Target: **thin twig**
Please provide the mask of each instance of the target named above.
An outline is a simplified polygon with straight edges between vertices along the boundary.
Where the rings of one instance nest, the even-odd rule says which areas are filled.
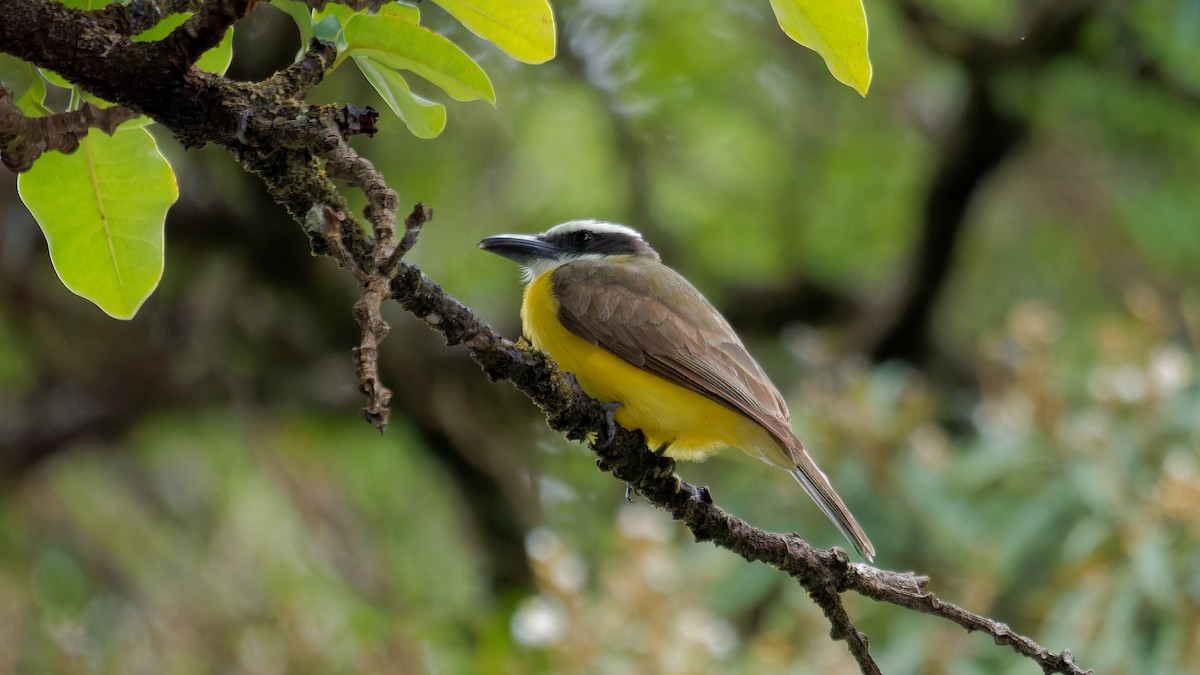
[[[0,82],[0,160],[10,171],[19,172],[28,170],[36,159],[46,151],[56,151],[66,154],[74,152],[92,127],[111,135],[121,123],[137,116],[136,112],[122,106],[102,108],[86,102],[77,110],[38,117],[27,117],[16,106],[9,91]]]
[[[434,210],[419,201],[414,207],[412,212],[405,218],[405,234],[390,257],[385,261],[381,268],[390,274],[394,274],[396,266],[401,258],[414,246],[424,224],[432,219]]]

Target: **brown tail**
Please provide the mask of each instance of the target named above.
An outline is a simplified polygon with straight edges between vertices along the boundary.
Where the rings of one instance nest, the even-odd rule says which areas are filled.
[[[786,441],[786,448],[796,466],[788,471],[794,476],[808,494],[866,561],[871,562],[876,552],[867,536],[836,492],[827,478],[807,453],[802,442],[790,433]]]

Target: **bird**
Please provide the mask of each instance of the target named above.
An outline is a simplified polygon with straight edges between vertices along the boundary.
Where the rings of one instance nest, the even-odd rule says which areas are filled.
[[[635,228],[598,220],[571,220],[537,235],[503,233],[483,238],[478,247],[520,264],[526,284],[521,309],[523,333],[533,346],[545,352],[591,397],[612,406],[615,422],[628,429],[641,429],[648,445],[677,460],[701,460],[722,447],[734,447],[790,473],[863,558],[870,562],[876,554],[870,540],[792,429],[786,401],[723,316],[690,282],[666,264]]]

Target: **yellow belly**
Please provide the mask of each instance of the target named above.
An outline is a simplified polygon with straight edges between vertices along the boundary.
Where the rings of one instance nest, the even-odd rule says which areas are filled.
[[[721,447],[739,447],[756,456],[763,455],[764,445],[775,446],[765,430],[747,417],[694,392],[634,366],[604,349],[594,345],[567,330],[557,318],[557,301],[551,294],[550,272],[546,272],[527,285],[521,312],[525,334],[536,347],[550,353],[562,370],[574,374],[580,386],[588,395],[603,402],[618,402],[623,405],[615,412],[615,421],[627,429],[641,429],[652,449],[666,442],[672,443],[667,455],[678,459],[700,460]]]

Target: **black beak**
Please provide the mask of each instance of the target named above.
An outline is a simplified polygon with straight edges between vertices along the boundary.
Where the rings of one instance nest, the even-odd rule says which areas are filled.
[[[481,240],[478,245],[481,249],[504,257],[523,265],[528,263],[535,259],[548,259],[557,257],[560,252],[556,246],[536,236],[516,234],[502,234],[487,237]]]

